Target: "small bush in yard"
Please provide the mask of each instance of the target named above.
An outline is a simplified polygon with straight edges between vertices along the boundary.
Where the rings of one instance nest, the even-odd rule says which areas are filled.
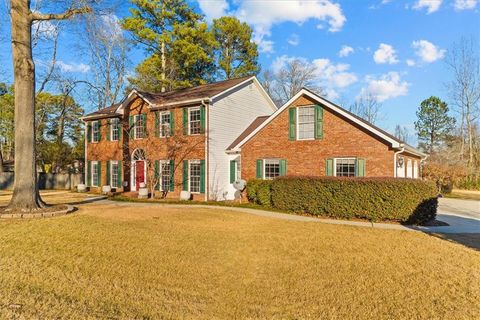
[[[267,207],[271,207],[271,188],[273,180],[252,180],[247,183],[247,196],[250,202],[258,204]]]
[[[437,189],[434,183],[419,180],[387,178],[348,178],[326,177],[284,177],[273,180],[270,184],[271,207],[281,210],[345,219],[360,218],[375,221],[396,221],[412,223],[421,223],[432,219],[436,216],[437,202]],[[258,199],[258,187],[257,187],[255,199]]]

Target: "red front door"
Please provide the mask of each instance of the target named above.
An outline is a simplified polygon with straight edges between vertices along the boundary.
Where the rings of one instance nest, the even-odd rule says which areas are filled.
[[[136,171],[136,176],[135,174],[136,179],[135,181],[137,191],[140,187],[140,183],[144,183],[145,181],[145,162],[143,161],[136,161],[135,165]]]

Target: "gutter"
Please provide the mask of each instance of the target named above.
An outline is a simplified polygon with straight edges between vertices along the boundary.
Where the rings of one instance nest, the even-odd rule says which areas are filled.
[[[405,151],[405,147],[404,144],[400,144],[400,150],[399,150],[395,152],[394,153],[394,176],[396,179],[397,175],[397,155]]]
[[[201,102],[202,106],[204,106],[205,110],[205,164],[205,191],[204,200],[208,202],[209,188],[209,138],[208,140],[209,132],[209,104],[205,103],[206,102],[204,101],[208,99],[202,99]],[[210,99],[207,100],[210,102]]]
[[[196,103],[200,102],[201,104],[205,106],[206,105],[205,102],[206,100],[209,104],[211,101],[212,100],[208,97],[203,97],[205,98],[200,98],[196,99],[179,101],[175,102],[159,104],[155,104],[150,107],[150,109],[155,110],[159,108],[172,106],[183,105],[187,105]]]

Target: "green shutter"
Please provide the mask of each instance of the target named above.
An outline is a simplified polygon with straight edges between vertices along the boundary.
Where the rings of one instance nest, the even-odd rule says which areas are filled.
[[[296,108],[290,108],[289,111],[289,140],[295,140],[296,138]]]
[[[200,160],[200,193],[205,193],[205,180],[206,182],[205,175],[205,160]]]
[[[134,116],[130,115],[129,118],[129,129],[128,127],[129,137],[130,139],[134,139]]]
[[[106,120],[107,136],[107,141],[111,141],[111,132],[110,127],[111,129],[110,119],[108,119]]]
[[[334,174],[334,159],[329,158],[331,159],[326,159],[326,164],[325,175],[328,176],[333,176]]]
[[[148,114],[144,113],[142,115],[141,113],[142,122],[143,126],[144,138],[148,136],[147,127],[147,115]]]
[[[87,186],[91,187],[91,161],[87,161]]]
[[[236,161],[234,160],[230,160],[230,182],[231,184],[235,182],[236,178]]]
[[[174,114],[173,110],[171,111],[170,112],[170,136],[173,136],[174,134]]]
[[[285,159],[281,159],[280,162],[280,169],[279,167],[280,171],[279,172],[280,176],[285,176],[287,173],[287,160]]]
[[[98,120],[98,128],[99,126],[98,135],[98,140],[96,141],[101,141],[102,139],[102,121],[100,120]]]
[[[118,180],[117,187],[120,188],[122,187],[122,180],[123,182],[122,175],[122,161],[119,160],[118,163]]]
[[[365,168],[366,164],[366,160],[363,158],[357,158],[356,161],[356,167],[355,165],[356,174],[354,174],[358,177],[365,177],[366,173]]]
[[[87,142],[91,142],[93,140],[91,139],[92,127],[91,122],[88,122],[87,125],[86,133],[87,137]]]
[[[315,107],[315,139],[322,139],[323,137],[323,109],[321,106],[317,105]]]
[[[188,108],[184,107],[183,110],[183,130],[185,135],[188,135]]]
[[[155,136],[159,137],[160,135],[160,111],[159,113],[158,111],[154,113],[155,119]]]
[[[118,141],[121,141],[122,134],[123,128],[123,124],[122,119],[118,119],[118,124],[117,122],[118,128]]]
[[[183,163],[183,169],[182,186],[183,187],[182,190],[184,191],[188,191],[188,160],[184,160]]]
[[[110,177],[110,161],[106,161],[106,184],[104,185],[108,185],[112,184],[109,182],[111,182]]]
[[[201,133],[205,133],[206,126],[205,119],[205,106],[201,106],[200,109],[200,117],[201,129]]]
[[[174,170],[175,172],[174,165],[174,160],[170,160],[170,190],[168,191],[173,192],[174,190],[174,186],[175,182],[174,177]]]
[[[259,179],[263,179],[263,161],[262,159],[258,159],[256,163],[256,178]]]
[[[160,178],[159,171],[159,160],[155,160],[154,167],[154,178],[156,182],[157,183],[155,188],[154,189],[160,190],[160,181],[159,176]]]
[[[102,186],[101,181],[102,181],[101,178],[101,161],[98,161],[97,163],[98,167],[97,186],[100,187]]]

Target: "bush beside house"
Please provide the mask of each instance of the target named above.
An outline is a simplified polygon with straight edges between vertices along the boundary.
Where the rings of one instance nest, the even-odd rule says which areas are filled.
[[[306,213],[321,216],[346,219],[357,218],[366,219],[374,221],[395,221],[413,223],[421,223],[432,219],[436,216],[437,204],[437,189],[434,183],[425,181],[410,179],[382,178],[294,177],[284,177],[269,181],[261,180],[254,180],[249,182],[247,186],[247,194],[250,201],[267,207],[298,213]]]

